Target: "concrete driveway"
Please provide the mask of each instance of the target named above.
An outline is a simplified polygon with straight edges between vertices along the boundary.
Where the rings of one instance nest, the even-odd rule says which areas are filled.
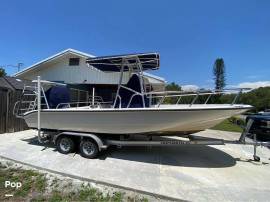
[[[83,158],[77,154],[64,155],[59,153],[50,145],[45,146],[39,145],[35,136],[37,131],[30,130],[21,132],[5,134],[0,134],[0,156],[39,168],[77,178],[142,192],[156,194],[177,199],[197,201],[265,201],[270,199],[270,150],[266,148],[258,148],[258,154],[261,158],[261,162],[255,162],[251,161],[253,153],[253,147],[240,145],[212,146],[188,146],[186,145],[170,147],[136,147],[122,148],[120,149],[112,148],[105,152],[97,159],[91,160]],[[234,133],[208,130],[197,134],[203,136],[224,138],[229,140],[238,139],[240,134]]]

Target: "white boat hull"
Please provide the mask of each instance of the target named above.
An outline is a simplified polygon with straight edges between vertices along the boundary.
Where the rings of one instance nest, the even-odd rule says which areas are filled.
[[[118,109],[102,109],[80,108],[56,109],[45,109],[41,111],[41,128],[45,130],[74,131],[94,133],[117,134],[128,134],[151,133],[155,134],[166,133],[186,133],[204,130],[213,126],[214,126],[223,120],[234,115],[243,113],[252,107],[249,105],[194,105],[190,107],[189,105],[174,105],[169,107],[165,105],[158,108],[140,108]],[[30,128],[37,128],[37,110],[26,113],[24,116],[25,121]]]

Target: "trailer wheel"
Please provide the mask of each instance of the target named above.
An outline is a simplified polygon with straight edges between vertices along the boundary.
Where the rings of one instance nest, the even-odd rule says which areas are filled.
[[[67,154],[73,152],[75,149],[75,144],[72,138],[70,137],[64,136],[57,138],[56,146],[58,151],[63,154]]]
[[[253,156],[254,158],[255,163],[256,162],[260,162],[260,157],[255,155]]]
[[[98,155],[99,151],[99,149],[97,145],[94,141],[87,139],[85,139],[81,141],[80,146],[80,152],[81,156],[82,156],[86,158],[92,159],[96,157]]]

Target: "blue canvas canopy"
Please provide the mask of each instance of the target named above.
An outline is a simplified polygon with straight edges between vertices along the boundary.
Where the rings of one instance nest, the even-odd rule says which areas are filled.
[[[150,70],[155,70],[159,68],[159,54],[157,53],[143,53],[141,54],[130,54],[124,55],[106,56],[102,57],[88,58],[86,61],[86,63],[102,71],[116,72],[120,72],[121,70],[122,65],[124,66],[123,71],[129,71],[129,68],[132,68],[134,70],[139,70],[138,61],[141,65],[142,69],[142,71],[152,69]]]
[[[54,86],[50,88],[45,92],[45,94],[50,108],[55,108],[61,103],[69,103],[70,101],[70,94],[69,89],[65,86]],[[61,105],[61,107],[65,107],[65,105]]]

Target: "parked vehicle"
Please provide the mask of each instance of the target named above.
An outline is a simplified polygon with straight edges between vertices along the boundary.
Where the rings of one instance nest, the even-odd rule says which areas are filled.
[[[254,115],[250,115],[246,118],[246,122],[248,122],[251,118],[253,121],[253,123],[250,130],[250,133],[254,135],[255,134],[256,134],[256,138],[261,141],[270,141],[270,114],[269,112],[266,112],[262,113]],[[252,137],[253,139],[253,136]]]

